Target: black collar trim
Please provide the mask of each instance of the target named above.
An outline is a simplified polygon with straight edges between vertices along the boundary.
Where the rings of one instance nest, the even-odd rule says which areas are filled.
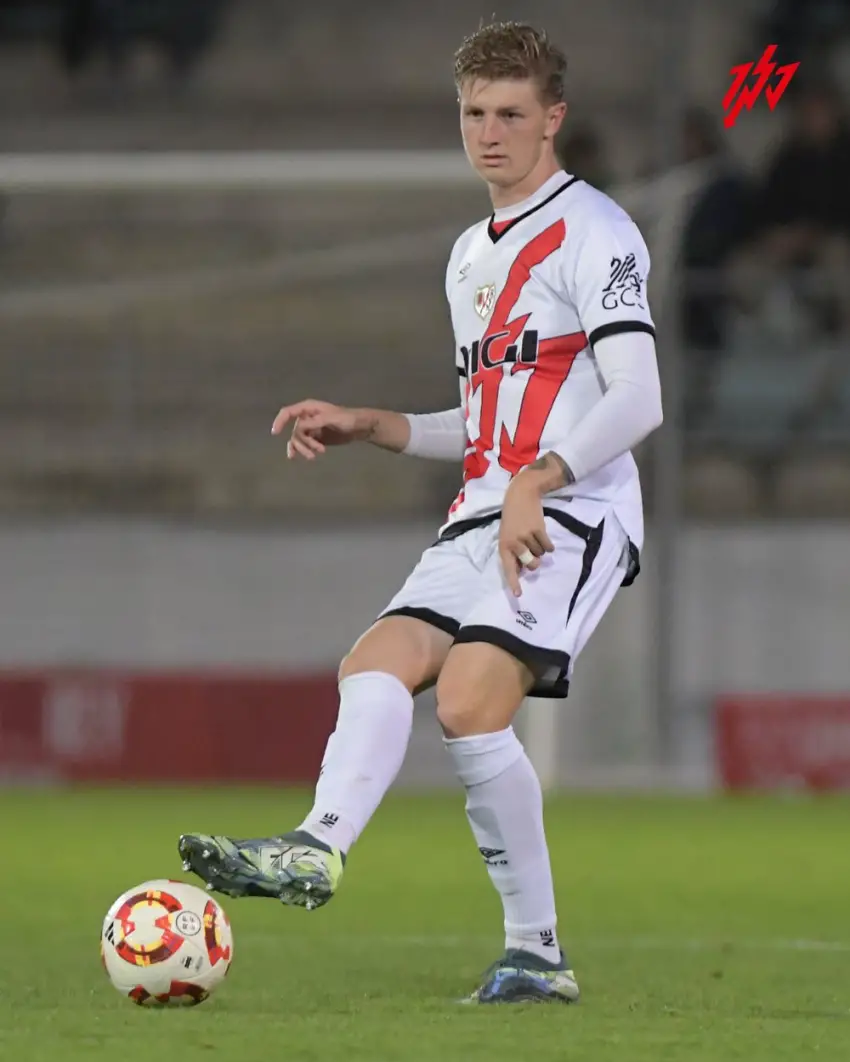
[[[495,243],[515,226],[548,204],[581,178],[573,176],[541,202],[515,218],[511,219],[501,231],[497,232],[494,227],[494,221],[495,215],[491,215],[488,225],[488,234],[492,242]]]

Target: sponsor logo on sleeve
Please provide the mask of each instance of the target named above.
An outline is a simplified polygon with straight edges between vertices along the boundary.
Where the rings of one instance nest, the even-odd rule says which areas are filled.
[[[609,311],[623,307],[645,309],[644,290],[644,280],[638,270],[634,253],[630,252],[623,258],[615,256],[611,259],[609,279],[602,293],[602,308]]]

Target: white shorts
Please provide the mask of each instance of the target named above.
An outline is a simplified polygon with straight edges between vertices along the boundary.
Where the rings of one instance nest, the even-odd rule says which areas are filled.
[[[498,646],[528,665],[536,677],[529,696],[566,697],[573,664],[621,586],[632,582],[639,569],[637,553],[612,511],[595,528],[580,522],[569,514],[546,507],[546,526],[555,550],[543,557],[539,569],[520,573],[522,595],[516,599],[504,581],[498,549],[499,515],[464,521],[447,529],[439,541],[426,549],[416,567],[381,616],[404,615],[423,620],[451,634],[456,642],[487,642]]]

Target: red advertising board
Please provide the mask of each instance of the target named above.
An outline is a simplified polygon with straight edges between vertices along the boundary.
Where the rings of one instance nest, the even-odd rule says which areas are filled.
[[[822,790],[850,788],[850,696],[796,695],[723,696],[716,705],[716,739],[719,773],[724,785],[731,789],[755,789],[804,788]]]
[[[339,702],[335,674],[212,672],[138,672],[95,670],[60,670],[39,672],[0,672],[0,777],[26,777],[89,782],[243,782],[310,783],[317,777],[326,740],[334,726]]]

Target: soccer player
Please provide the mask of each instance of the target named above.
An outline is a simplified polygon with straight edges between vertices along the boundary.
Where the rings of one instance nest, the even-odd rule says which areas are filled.
[[[289,425],[288,458],[314,460],[330,446],[365,441],[394,452],[463,462],[463,483],[439,535],[382,614],[355,644],[339,668],[340,712],[324,756],[313,807],[296,830],[276,837],[242,840],[206,835],[183,835],[178,846],[185,866],[224,894],[266,896],[309,908],[325,904],[339,886],[348,855],[402,766],[411,730],[414,692],[436,684],[437,710],[448,752],[465,791],[468,822],[504,909],[505,951],[487,973],[470,1001],[578,1000],[579,988],[559,940],[539,780],[511,724],[525,696],[566,697],[574,662],[621,586],[636,576],[644,533],[638,471],[630,451],[662,422],[653,322],[647,302],[648,252],[635,223],[606,195],[560,169],[552,146],[564,118],[564,55],[544,34],[527,25],[508,23],[485,26],[464,41],[454,60],[463,142],[469,161],[488,186],[494,213],[459,236],[445,274],[461,393],[459,407],[439,413],[415,414],[348,408],[310,399],[280,409],[271,430],[278,435]]]

